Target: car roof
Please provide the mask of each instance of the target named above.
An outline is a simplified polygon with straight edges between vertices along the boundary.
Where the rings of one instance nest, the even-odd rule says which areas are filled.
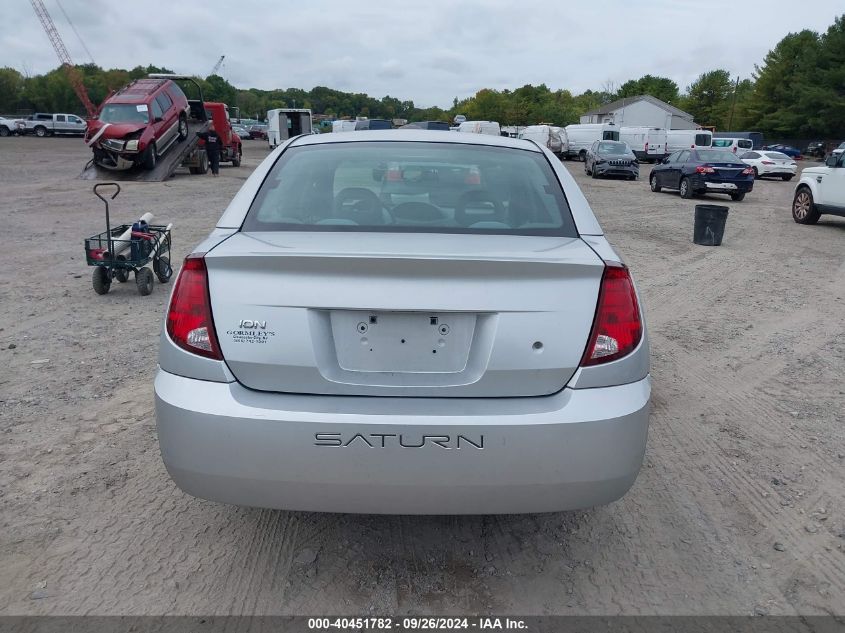
[[[291,147],[320,144],[385,141],[426,142],[481,145],[519,149],[539,152],[541,151],[537,145],[529,141],[495,135],[432,130],[408,129],[398,129],[394,130],[363,130],[345,134],[333,134],[307,135],[301,136],[291,142]]]
[[[171,80],[156,78],[137,79],[136,80],[107,99],[107,103],[134,103],[145,100],[155,93],[159,89],[168,84]]]

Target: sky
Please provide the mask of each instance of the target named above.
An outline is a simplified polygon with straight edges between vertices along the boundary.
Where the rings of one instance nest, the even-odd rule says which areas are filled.
[[[311,88],[318,86],[414,101],[417,107],[451,107],[452,99],[469,97],[482,88],[503,89],[545,83],[550,89],[568,89],[575,94],[651,74],[672,78],[683,91],[700,73],[721,67],[745,79],[784,35],[807,28],[823,33],[845,9],[840,0],[768,0],[763,11],[759,0],[535,0],[521,3],[510,0],[429,0],[418,3],[321,0],[268,2],[205,0],[201,3],[158,0],[123,2],[115,0],[43,0],[76,64],[93,61],[109,69],[151,64],[205,77],[221,55],[226,55],[220,74],[238,88]],[[9,66],[32,76],[55,68],[59,61],[28,0],[0,0],[0,67]],[[61,9],[67,14],[86,46],[81,44]]]

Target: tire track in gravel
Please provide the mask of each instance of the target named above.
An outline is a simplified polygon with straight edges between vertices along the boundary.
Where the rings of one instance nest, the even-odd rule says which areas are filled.
[[[809,539],[807,534],[797,520],[785,520],[781,510],[773,506],[775,500],[770,488],[744,471],[724,454],[724,447],[702,432],[702,428],[692,423],[683,415],[672,418],[687,431],[676,438],[681,444],[690,444],[697,450],[708,455],[719,476],[728,481],[735,491],[747,493],[736,497],[753,515],[761,527],[778,526],[778,540],[786,545],[789,552],[796,552],[799,556],[794,560],[793,568],[805,567],[806,561],[813,561],[812,567],[805,569],[809,573],[823,576],[825,580],[838,587],[845,587],[845,561],[825,555],[822,539]],[[733,415],[740,414],[756,428],[762,425],[756,421],[761,413],[770,413],[773,409],[766,402],[747,393],[738,394],[731,390],[731,382],[723,380],[700,367],[683,367],[684,354],[677,350],[673,350],[674,362],[680,371],[687,374],[684,386],[687,397],[698,397],[704,399],[712,396],[712,390],[717,391],[723,399],[727,396]],[[843,507],[842,487],[836,485],[836,481],[830,481],[825,490],[836,490],[840,494],[831,495],[834,504]],[[653,413],[654,417],[666,419],[666,409],[658,408]],[[707,478],[701,483],[706,484]]]
[[[689,395],[697,395],[702,399],[712,398],[714,392],[720,396],[719,405],[730,405],[725,410],[742,416],[743,428],[753,433],[754,438],[767,438],[771,431],[770,421],[785,417],[788,412],[782,405],[773,404],[770,396],[757,389],[747,390],[730,375],[720,370],[711,369],[701,363],[696,364],[694,355],[676,343],[664,340],[660,342],[660,347],[666,358],[676,366],[675,375],[683,375]],[[779,441],[799,445],[807,439],[791,427],[787,426],[779,429],[780,434]],[[813,457],[830,469],[842,466],[826,456],[818,455]],[[839,498],[845,502],[845,488],[837,486],[833,489],[840,491]]]

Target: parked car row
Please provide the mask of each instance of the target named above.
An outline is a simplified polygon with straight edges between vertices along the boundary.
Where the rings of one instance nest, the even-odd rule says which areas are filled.
[[[819,160],[824,160],[829,155],[843,153],[845,150],[845,142],[839,143],[839,144],[822,141],[815,141],[810,143],[804,151],[804,155],[815,158]]]
[[[88,122],[74,114],[62,113],[56,114],[36,113],[24,118],[10,118],[0,117],[0,136],[32,134],[41,137],[57,135],[84,135]]]
[[[738,157],[726,143],[718,147],[684,149],[673,153],[660,161],[652,170],[649,177],[651,191],[658,193],[665,189],[676,189],[682,198],[688,199],[706,194],[723,194],[738,202],[753,190],[755,180],[768,177],[790,181],[797,175],[798,165],[792,157],[777,151],[761,150],[746,152]],[[829,155],[824,166],[804,169],[794,195],[792,214],[796,223],[815,224],[823,214],[845,216],[845,151]],[[639,161],[627,143],[616,141],[595,141],[588,150],[585,159],[585,173],[595,178],[613,175],[635,181],[639,174]]]

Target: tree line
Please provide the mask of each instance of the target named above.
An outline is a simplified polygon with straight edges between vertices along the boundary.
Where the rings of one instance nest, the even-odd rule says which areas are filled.
[[[715,69],[704,72],[683,91],[671,78],[647,75],[616,86],[608,82],[600,88],[577,94],[565,89],[552,90],[544,84],[503,90],[483,89],[463,100],[454,99],[450,108],[418,108],[413,101],[387,96],[378,99],[362,93],[349,93],[320,86],[307,90],[296,88],[266,90],[237,88],[216,74],[200,80],[205,99],[238,106],[243,117],[263,118],[268,109],[280,107],[301,107],[336,118],[361,116],[414,121],[429,120],[452,120],[456,114],[464,114],[469,119],[498,121],[505,125],[525,125],[543,122],[565,125],[577,122],[585,112],[615,100],[643,94],[651,95],[690,113],[699,124],[722,130],[759,130],[769,137],[838,138],[845,136],[845,14],[823,33],[807,30],[787,35],[765,56],[750,78],[733,77],[726,69]],[[12,68],[0,68],[0,113],[10,114],[33,111],[80,112],[81,107],[64,70],[60,68],[28,78]],[[171,72],[164,68],[153,66],[106,70],[90,64],[77,66],[93,103],[100,103],[112,91],[151,72]]]

